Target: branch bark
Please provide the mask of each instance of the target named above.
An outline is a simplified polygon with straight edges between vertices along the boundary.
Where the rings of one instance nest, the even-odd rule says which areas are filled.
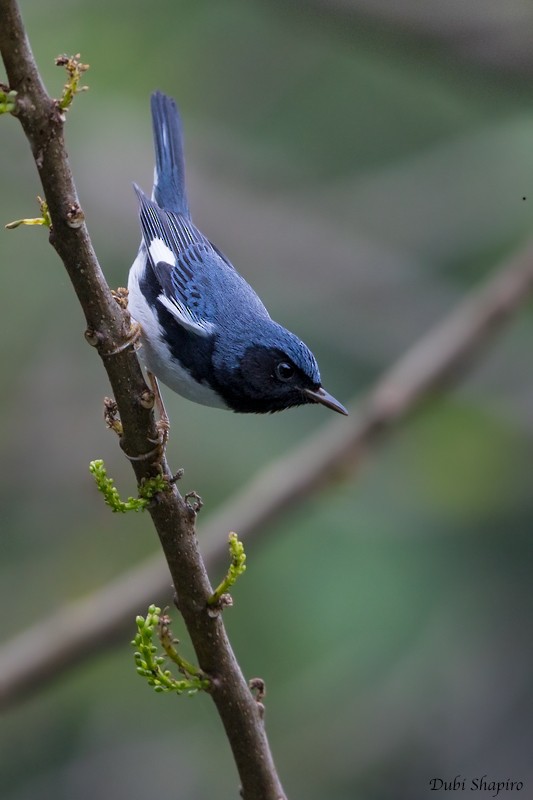
[[[231,528],[237,530],[241,539],[247,541],[262,534],[267,526],[310,495],[356,469],[365,455],[382,438],[392,433],[397,425],[434,391],[454,386],[468,367],[533,292],[533,244],[529,244],[503,265],[480,287],[476,289],[420,340],[394,365],[387,371],[357,407],[354,402],[351,417],[353,424],[348,434],[343,420],[334,419],[321,431],[287,456],[266,467],[244,488],[226,502],[201,529],[202,548],[210,563],[227,558],[226,544],[220,533]],[[164,596],[168,590],[168,574],[159,557],[152,557],[92,594],[69,605],[15,637],[0,648],[0,708],[8,706],[44,685],[78,662],[111,645],[117,633],[127,629],[139,608]]]
[[[165,458],[142,458],[153,451],[158,435],[152,410],[146,408],[147,388],[134,350],[129,316],[117,304],[106,282],[93,249],[79,203],[65,148],[64,135],[64,115],[57,103],[46,92],[31,50],[17,3],[13,0],[0,0],[0,48],[11,90],[17,91],[15,113],[30,144],[52,221],[50,240],[64,264],[86,318],[88,341],[96,346],[108,374],[123,426],[121,445],[130,459],[138,481],[162,474],[169,480],[169,490],[159,493],[149,509],[169,567],[178,602],[201,668],[211,681],[211,693],[230,743],[241,781],[241,796],[248,800],[282,800],[285,796],[273,762],[260,709],[247,685],[232,650],[220,615],[214,617],[208,613],[207,600],[212,590],[197,544],[195,529],[195,513],[178,492]]]

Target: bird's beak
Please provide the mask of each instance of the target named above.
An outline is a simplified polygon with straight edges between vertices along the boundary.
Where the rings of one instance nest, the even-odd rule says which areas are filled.
[[[339,402],[331,395],[321,387],[316,390],[304,389],[305,394],[314,402],[321,404],[343,415],[348,415],[348,412],[343,405]]]

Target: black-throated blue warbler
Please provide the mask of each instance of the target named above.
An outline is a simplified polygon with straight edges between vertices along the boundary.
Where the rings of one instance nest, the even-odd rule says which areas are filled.
[[[303,404],[318,403],[345,415],[347,410],[322,387],[317,362],[307,346],[295,335],[273,321],[257,294],[237,272],[226,257],[192,223],[186,192],[181,120],[175,102],[163,93],[155,92],[151,98],[155,156],[154,186],[151,200],[135,185],[140,205],[141,245],[129,276],[129,310],[141,328],[141,357],[148,370],[174,391],[195,402],[245,413],[262,413],[278,411]]]

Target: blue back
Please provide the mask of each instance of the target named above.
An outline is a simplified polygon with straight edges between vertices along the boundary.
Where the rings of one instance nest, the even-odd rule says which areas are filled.
[[[179,213],[185,217],[190,218],[186,192],[182,126],[178,109],[173,99],[160,92],[154,92],[151,97],[151,106],[154,140],[156,169],[154,179],[153,198],[160,207]]]

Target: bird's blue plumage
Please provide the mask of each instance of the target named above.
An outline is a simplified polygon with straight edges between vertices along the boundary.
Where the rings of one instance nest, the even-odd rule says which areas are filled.
[[[182,126],[179,111],[173,99],[160,92],[154,92],[151,97],[151,106],[153,126],[155,157],[156,162],[153,193],[154,199],[160,207],[174,211],[188,218],[190,217],[186,192]]]
[[[323,404],[346,414],[342,406],[322,389],[316,360],[305,344],[296,336],[272,320],[261,300],[226,258],[192,222],[188,207],[184,179],[184,164],[180,118],[174,101],[157,91],[151,101],[156,161],[155,177],[152,201],[136,186],[139,201],[142,242],[138,256],[130,272],[129,287],[130,311],[141,325],[143,345],[141,354],[148,369],[177,392],[197,402],[230,408],[235,411],[264,413],[312,402]]]

